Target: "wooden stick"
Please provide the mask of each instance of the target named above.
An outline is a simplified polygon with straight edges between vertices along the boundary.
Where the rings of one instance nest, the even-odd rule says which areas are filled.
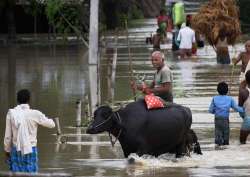
[[[81,102],[82,104],[81,100],[77,100],[76,103],[76,126],[79,127],[81,126]]]
[[[55,118],[54,118],[57,130],[57,135],[61,135],[62,134],[60,125],[59,120],[59,118],[57,117]]]
[[[91,116],[90,109],[89,98],[88,94],[85,94],[84,97],[84,114],[85,120],[86,122],[91,121]]]
[[[229,94],[231,94],[231,90],[232,92],[231,88],[232,89],[233,78],[235,65],[233,64],[230,78],[229,90]]]
[[[114,96],[115,90],[114,92],[115,88],[115,78],[116,74],[117,58],[117,45],[116,45],[114,49],[112,64],[111,81],[111,102],[113,106],[114,102]],[[117,44],[118,39],[118,38],[116,34],[115,40],[115,44]]]
[[[125,20],[125,24],[127,39],[128,54],[129,58],[129,66],[130,78],[130,82],[134,81],[133,80],[133,76],[134,78],[133,74],[132,61],[130,46],[129,39],[128,27],[127,20]],[[136,95],[135,90],[132,89],[134,100],[135,102],[136,100]]]

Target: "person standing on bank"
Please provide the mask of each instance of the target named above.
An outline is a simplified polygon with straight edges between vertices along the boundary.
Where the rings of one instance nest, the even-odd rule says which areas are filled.
[[[239,106],[243,106],[245,110],[245,114],[240,114],[240,115],[243,119],[242,125],[240,131],[240,142],[241,144],[245,144],[248,136],[250,133],[250,70],[248,70],[245,75],[245,79],[247,86],[243,88],[240,88],[239,97]]]
[[[38,166],[37,137],[37,131],[38,125],[42,125],[42,126],[50,128],[54,128],[55,124],[53,120],[48,118],[41,112],[37,110],[31,109],[29,105],[30,97],[30,93],[28,89],[23,89],[17,92],[17,99],[18,105],[14,108],[9,110],[6,117],[6,125],[4,141],[4,147],[7,164],[8,163],[10,171],[15,172],[38,172]]]
[[[136,85],[135,82],[132,82],[131,85],[132,89],[136,90],[137,89],[141,91],[146,94],[152,93],[157,96],[158,96],[167,102],[173,102],[172,87],[173,78],[172,73],[170,69],[164,62],[164,55],[163,53],[159,51],[156,51],[151,54],[151,61],[153,66],[156,70],[154,77],[154,79],[149,87],[145,84],[141,85]]]

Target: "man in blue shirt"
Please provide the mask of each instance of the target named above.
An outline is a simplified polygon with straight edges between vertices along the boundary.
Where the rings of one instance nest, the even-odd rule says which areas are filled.
[[[236,104],[234,100],[231,96],[227,96],[228,90],[228,85],[224,82],[220,82],[217,86],[217,90],[219,94],[219,95],[213,97],[212,101],[209,108],[209,112],[215,115],[215,144],[219,146],[224,145],[229,145],[229,116],[230,108],[232,108],[236,111],[242,113],[244,113],[244,109]]]

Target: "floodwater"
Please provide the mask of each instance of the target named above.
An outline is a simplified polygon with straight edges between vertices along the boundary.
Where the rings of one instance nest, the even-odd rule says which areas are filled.
[[[50,117],[59,117],[63,133],[68,137],[57,137],[55,129],[40,128],[38,134],[39,164],[41,172],[66,172],[71,173],[75,176],[103,176],[108,177],[139,176],[143,177],[150,176],[162,177],[221,176],[250,176],[250,144],[239,145],[239,128],[242,121],[238,114],[233,112],[230,115],[231,126],[230,145],[223,150],[214,150],[214,131],[213,116],[207,112],[212,96],[216,95],[216,86],[219,81],[227,81],[230,87],[230,93],[237,101],[239,65],[233,69],[231,65],[220,65],[216,64],[215,54],[212,48],[208,46],[198,50],[197,57],[185,60],[178,60],[169,49],[164,50],[167,59],[167,63],[172,69],[174,77],[174,101],[191,108],[193,115],[193,123],[192,127],[197,133],[201,146],[203,154],[177,159],[172,154],[164,154],[157,158],[149,156],[138,157],[134,154],[130,154],[135,160],[135,165],[128,164],[118,142],[112,149],[107,133],[96,135],[86,135],[84,128],[75,128],[76,107],[75,103],[77,99],[83,99],[88,89],[88,70],[86,50],[80,46],[50,46],[42,45],[38,46],[20,45],[19,46],[5,47],[0,47],[0,88],[1,92],[0,99],[0,135],[0,141],[3,142],[5,123],[5,116],[9,107],[15,105],[15,92],[23,87],[31,90],[32,94],[31,107],[40,110]],[[145,74],[147,82],[152,78],[153,72],[149,57],[153,47],[145,44],[145,40],[156,28],[154,20],[148,20],[138,27],[129,30],[134,76],[140,77]],[[128,52],[126,36],[119,36],[117,44],[112,37],[105,37],[107,47],[118,46],[118,52],[115,95],[115,101],[123,101],[132,100],[132,94],[129,88]],[[230,48],[231,56],[235,56],[244,49],[242,44],[238,44],[234,48]],[[108,56],[102,49],[102,71],[106,66]],[[0,154],[0,170],[8,170],[3,161],[3,153]],[[0,151],[2,152],[4,147],[0,146]],[[105,75],[101,79],[107,79]],[[102,92],[108,92],[104,88]]]

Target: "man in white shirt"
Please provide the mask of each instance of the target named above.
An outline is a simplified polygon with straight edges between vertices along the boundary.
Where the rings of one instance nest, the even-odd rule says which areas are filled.
[[[17,96],[17,101],[19,104],[14,108],[9,110],[6,117],[6,125],[4,141],[4,148],[6,157],[6,161],[9,165],[9,169],[13,172],[38,172],[37,144],[37,131],[38,125],[42,125],[42,126],[50,128],[54,128],[55,124],[53,120],[48,118],[41,112],[37,110],[30,109],[29,103],[30,99],[30,92],[25,89],[18,91]]]
[[[178,35],[177,40],[178,41],[180,41],[179,52],[179,53],[182,59],[183,58],[190,57],[192,54],[192,47],[196,40],[195,39],[195,34],[194,30],[193,30],[188,26],[191,24],[187,23],[187,25],[184,23],[183,23]]]

